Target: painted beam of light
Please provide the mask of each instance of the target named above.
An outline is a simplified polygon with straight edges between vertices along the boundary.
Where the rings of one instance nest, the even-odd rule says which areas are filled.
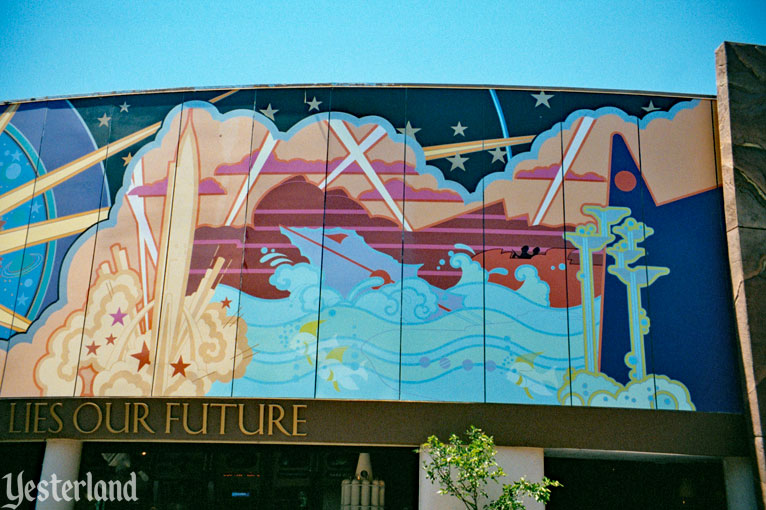
[[[406,220],[381,180],[362,151],[361,146],[357,144],[344,123],[339,120],[330,120],[331,127],[347,150],[354,156],[355,160],[360,166],[370,182],[382,196],[389,210],[393,213],[405,230],[409,231],[413,230]]]
[[[25,332],[31,324],[31,321],[25,317],[17,314],[0,304],[0,326],[2,326],[17,332]]]
[[[117,154],[138,142],[156,133],[161,128],[161,122],[157,122],[100,148],[43,175],[0,196],[0,216],[11,210],[86,170],[92,166],[105,160],[110,155]],[[213,98],[209,102],[214,103],[232,94],[239,89],[235,89]],[[8,109],[3,115],[10,113]]]
[[[463,154],[491,149],[497,147],[507,147],[517,145],[529,144],[535,139],[535,134],[515,137],[481,140],[425,147],[423,149],[425,159],[430,160],[448,157],[458,154]]]
[[[277,141],[270,132],[268,133],[249,172],[247,180],[241,186],[233,205],[225,222],[225,226],[231,226],[236,218],[238,213],[245,201],[246,196],[255,185],[259,174],[276,145]]]
[[[320,183],[319,188],[323,189],[336,178],[349,166],[355,161],[356,161],[354,153],[350,153],[328,177]],[[362,153],[366,152],[372,145],[385,135],[386,131],[380,125],[362,140],[358,147]]]
[[[578,127],[574,137],[567,150],[562,161],[562,167],[551,183],[534,219],[531,225],[539,225],[548,210],[555,195],[562,185],[565,176],[571,167],[576,158],[583,143],[590,132],[595,120],[590,117],[583,117]]]
[[[503,112],[497,95],[495,89],[489,89],[490,94],[492,98],[498,117],[501,127],[502,133],[504,138],[509,138],[508,130]],[[506,161],[509,161],[512,156],[512,152],[510,146],[506,146]]]
[[[108,208],[103,208],[35,223],[0,232],[0,255],[18,250],[26,246],[32,246],[48,242],[82,232],[100,220],[108,212]]]
[[[158,249],[152,235],[145,209],[144,197],[132,195],[128,192],[126,196],[128,200],[128,204],[137,222],[139,239],[139,246],[138,246],[140,270],[142,281],[143,305],[148,304],[148,276],[146,255],[147,250],[153,262],[156,266]],[[143,157],[135,164],[132,176],[131,175],[132,189],[144,185],[143,172]]]
[[[0,115],[0,135],[4,131],[13,116],[20,106],[17,102],[13,104],[9,105],[7,109]]]

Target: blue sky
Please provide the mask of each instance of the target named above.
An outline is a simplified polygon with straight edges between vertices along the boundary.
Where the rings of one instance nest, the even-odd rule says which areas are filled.
[[[291,2],[179,1],[59,1],[39,2],[0,0],[0,50],[3,56],[0,77],[0,100],[143,89],[291,83],[438,83],[597,88],[715,94],[714,50],[724,40],[766,45],[766,1],[582,1],[382,1],[332,2],[295,0]]]

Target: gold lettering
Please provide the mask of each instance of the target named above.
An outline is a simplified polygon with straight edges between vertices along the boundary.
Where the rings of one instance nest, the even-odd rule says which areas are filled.
[[[219,434],[223,435],[225,433],[226,417],[226,409],[230,407],[235,409],[236,405],[235,404],[221,403],[212,403],[209,407],[220,407],[221,411],[220,412],[220,423]]]
[[[172,416],[172,408],[181,405],[176,402],[167,402],[166,405],[166,422],[165,433],[170,435],[171,429],[171,421],[179,421],[179,418]]]
[[[24,431],[25,433],[29,433],[30,425],[30,414],[31,404],[32,403],[28,402],[25,405],[25,424]]]
[[[57,413],[56,409],[64,406],[61,402],[56,402],[51,405],[50,412],[52,419],[58,424],[58,428],[54,430],[49,428],[48,432],[53,433],[60,433],[63,429],[63,423],[60,417]]]
[[[105,421],[107,430],[112,434],[125,433],[129,433],[130,427],[129,421],[130,409],[130,403],[124,403],[124,409],[123,428],[118,430],[119,429],[114,429],[111,425],[111,409],[112,403],[108,402],[106,405],[106,416]]]
[[[9,429],[9,433],[19,433],[22,431],[20,430],[14,430],[15,414],[16,403],[14,402],[10,404],[10,412]]]
[[[299,424],[306,424],[307,420],[299,418],[300,409],[304,409],[308,407],[305,405],[293,405],[292,435],[295,436],[306,436],[308,433],[299,433],[298,430]]]
[[[208,403],[202,403],[202,420],[201,428],[195,431],[189,428],[188,423],[188,413],[189,403],[183,403],[183,420],[182,424],[187,434],[194,435],[202,434],[205,435],[207,434],[207,421]]]
[[[290,433],[282,426],[281,421],[284,417],[285,412],[281,405],[275,404],[269,404],[269,419],[268,434],[270,437],[273,433],[273,426],[276,425],[279,430],[286,436],[290,436]],[[273,415],[274,408],[279,410],[279,417],[275,419]]]
[[[40,407],[48,406],[48,403],[44,402],[36,402],[34,405],[33,433],[39,433],[43,432],[39,427],[40,421],[45,421],[45,417],[40,415]]]
[[[155,432],[145,421],[149,414],[149,408],[147,404],[142,402],[133,402],[133,434],[138,433],[138,423],[141,423],[142,427],[152,434],[155,434]],[[138,412],[139,407],[144,411],[140,416]]]
[[[239,428],[242,433],[246,435],[263,435],[263,428],[264,414],[265,404],[259,404],[259,425],[258,429],[254,431],[250,431],[246,429],[244,421],[244,417],[245,413],[244,408],[244,404],[239,404],[237,405],[239,409]]]
[[[75,427],[78,432],[85,434],[89,434],[94,432],[100,427],[103,418],[101,409],[96,403],[90,402],[85,402],[76,408],[73,414],[72,420]],[[86,431],[80,426],[79,419],[79,414],[82,409],[87,406],[92,406],[96,410],[97,416],[97,421],[95,426],[91,429]]]

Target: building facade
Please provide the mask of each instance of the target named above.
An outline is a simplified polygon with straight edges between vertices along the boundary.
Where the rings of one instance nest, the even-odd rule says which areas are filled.
[[[423,478],[414,449],[430,434],[447,435],[477,425],[496,437],[502,463],[516,476],[560,478],[566,487],[555,492],[549,508],[577,508],[620,483],[638,506],[649,496],[664,505],[742,508],[755,504],[751,406],[743,394],[744,372],[732,294],[718,134],[718,106],[714,97],[573,90],[430,86],[289,86],[137,93],[10,103],[0,106],[0,249],[2,253],[0,451],[8,451],[8,472],[82,479],[87,471],[112,480],[138,473],[138,502],[105,502],[107,508],[340,508],[343,479],[356,476],[360,453],[370,453],[374,478],[385,482],[386,508],[446,508],[449,504]],[[659,495],[646,488],[663,482]]]

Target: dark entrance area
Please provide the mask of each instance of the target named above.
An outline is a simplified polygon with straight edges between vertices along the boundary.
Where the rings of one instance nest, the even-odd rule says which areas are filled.
[[[551,500],[546,510],[589,510],[597,508],[628,510],[681,510],[725,510],[727,506],[722,462],[718,461],[665,460],[661,461],[559,458],[546,456],[544,469],[547,477],[560,481],[565,487],[553,489]]]
[[[100,503],[99,509],[135,508],[165,510],[199,509],[320,510],[339,509],[341,505],[341,483],[354,475],[360,453],[370,453],[374,478],[385,481],[385,508],[390,509],[417,509],[418,458],[411,448],[365,448],[354,447],[222,444],[86,443],[83,449],[80,474],[83,479],[89,471],[94,480],[128,480],[132,473],[136,473],[138,500],[135,504],[117,501]],[[91,503],[81,501],[75,508],[94,508]]]

